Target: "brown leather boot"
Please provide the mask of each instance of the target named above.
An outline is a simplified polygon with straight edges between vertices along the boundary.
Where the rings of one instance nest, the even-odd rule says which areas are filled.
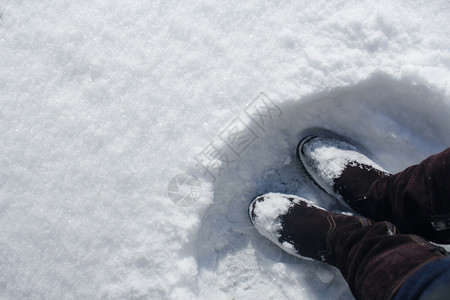
[[[354,146],[343,141],[325,137],[310,136],[303,139],[299,144],[297,151],[298,157],[304,168],[316,184],[332,195],[344,202],[357,212],[364,216],[377,221],[382,221],[386,220],[394,223],[404,233],[418,234],[434,242],[441,243],[450,243],[450,149],[427,159],[420,164],[409,168],[395,175],[391,175],[370,159]]]
[[[445,257],[445,250],[434,246],[418,236],[398,234],[395,226],[388,222],[375,222],[362,217],[331,212],[325,210],[297,196],[270,193],[257,198],[249,205],[249,216],[257,230],[263,235],[289,253],[298,257],[323,261],[338,268],[348,283],[352,292],[357,299],[392,299],[396,292],[406,279],[422,266],[428,263]]]

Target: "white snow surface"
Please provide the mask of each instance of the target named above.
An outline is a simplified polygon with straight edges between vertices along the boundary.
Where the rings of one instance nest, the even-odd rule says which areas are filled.
[[[334,199],[316,188],[302,171],[295,158],[295,147],[300,138],[319,129],[331,130],[353,142],[387,171],[396,172],[448,147],[450,122],[450,3],[446,1],[239,1],[189,0],[185,1],[21,0],[0,0],[0,229],[0,297],[10,299],[94,299],[98,298],[145,299],[353,299],[339,271],[322,263],[301,260],[284,252],[255,231],[247,215],[249,201],[268,191],[300,195],[327,209],[341,209]],[[219,137],[237,116],[252,129],[243,141],[258,136],[225,167],[215,181],[198,170],[196,157],[214,141],[216,153],[230,150]],[[196,204],[184,207],[174,205],[167,193],[169,181],[180,172],[194,175],[201,181],[201,194],[196,194]],[[278,106],[279,111],[261,127],[249,121],[243,109],[262,92]]]

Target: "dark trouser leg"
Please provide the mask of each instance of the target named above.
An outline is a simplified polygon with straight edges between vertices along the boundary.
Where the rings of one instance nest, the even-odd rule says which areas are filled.
[[[379,222],[373,223],[369,220],[358,217],[350,221],[347,216],[334,216],[329,218],[330,226],[330,232],[328,236],[328,246],[329,252],[323,254],[327,262],[338,267],[349,285],[353,293],[357,299],[391,299],[406,280],[422,267],[431,262],[444,258],[446,254],[444,250],[433,245],[422,238],[414,235],[397,234],[397,228],[389,222]]]
[[[366,198],[360,203],[368,208],[371,202],[371,208],[364,212],[366,216],[379,221],[388,220],[394,223],[401,232],[417,234],[437,243],[450,243],[450,147],[442,152],[429,157],[417,165],[412,166],[397,174],[376,180],[372,185]]]

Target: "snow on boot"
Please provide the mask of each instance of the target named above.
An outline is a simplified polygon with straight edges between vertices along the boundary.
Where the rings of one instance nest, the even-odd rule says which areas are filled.
[[[270,193],[259,197],[252,201],[249,207],[249,215],[252,222],[258,232],[287,252],[302,259],[313,260],[326,261],[326,256],[330,254],[326,242],[326,236],[330,228],[330,224],[327,218],[329,214],[327,211],[298,196],[274,193]],[[329,261],[332,265],[333,260]]]
[[[367,203],[366,199],[373,182],[389,175],[384,169],[365,155],[357,148],[349,143],[332,138],[313,136],[308,136],[301,140],[297,148],[297,155],[299,160],[307,173],[317,185],[331,195],[344,202],[359,213],[367,217],[377,220],[387,220],[387,216],[391,214],[390,207],[387,203],[380,202],[374,203]]]

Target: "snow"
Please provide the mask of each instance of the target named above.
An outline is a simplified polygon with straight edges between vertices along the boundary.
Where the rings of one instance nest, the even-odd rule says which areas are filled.
[[[295,146],[300,138],[319,129],[331,130],[353,141],[387,171],[396,172],[450,145],[449,36],[449,1],[234,1],[100,1],[0,0],[0,243],[0,290],[3,298],[52,298],[244,299],[353,299],[339,271],[321,263],[301,260],[287,254],[255,231],[247,215],[248,203],[258,195],[272,191],[298,195],[328,209],[342,209],[331,197],[314,187],[295,160]],[[168,195],[168,184],[178,174],[193,174],[202,184],[192,186],[194,205],[177,206]],[[229,153],[232,160],[213,181],[196,166],[205,149]],[[233,154],[224,140],[232,129],[246,129],[243,140],[252,142]],[[263,103],[272,105],[273,113],[262,126],[247,114]]]

